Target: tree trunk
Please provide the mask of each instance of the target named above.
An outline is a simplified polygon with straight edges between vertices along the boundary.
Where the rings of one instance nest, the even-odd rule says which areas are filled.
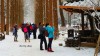
[[[35,23],[38,24],[39,22],[43,22],[43,0],[34,0],[36,1],[35,8]]]
[[[61,24],[62,22],[61,26],[65,26],[65,18],[64,20],[63,10],[59,8],[61,19]],[[61,0],[59,0],[59,5],[63,5],[62,4]]]
[[[6,25],[6,34],[10,35],[9,34],[9,0],[7,0],[7,14]]]
[[[53,3],[53,0],[49,0],[48,4],[49,2],[48,13],[49,13],[48,16],[48,20],[50,24],[53,24],[53,20],[52,22],[53,18],[53,14],[52,16],[53,8],[52,10],[53,6],[52,7]]]
[[[55,30],[54,34],[55,36],[55,40],[58,35],[58,19],[57,6],[57,0],[53,0],[53,19]]]
[[[49,16],[48,18],[49,12],[49,8],[48,4],[49,6],[48,0],[46,0],[46,23],[50,22],[48,20]]]
[[[4,11],[4,0],[1,0],[1,32],[4,33],[4,29],[5,23]]]

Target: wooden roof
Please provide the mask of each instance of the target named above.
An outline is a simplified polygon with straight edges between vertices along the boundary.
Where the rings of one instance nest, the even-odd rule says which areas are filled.
[[[69,12],[72,12],[81,13],[85,11],[87,11],[94,12],[94,9],[97,10],[99,13],[100,11],[100,7],[94,7],[94,8],[93,10],[93,7],[89,7],[77,6],[60,6],[60,8],[65,10]]]

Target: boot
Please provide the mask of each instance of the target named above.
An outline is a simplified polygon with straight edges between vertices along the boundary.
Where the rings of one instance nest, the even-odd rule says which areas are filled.
[[[16,41],[14,36],[14,43]]]
[[[48,48],[47,51],[50,52],[50,48]]]
[[[18,42],[18,40],[15,41]]]
[[[29,41],[30,43],[30,38]]]
[[[53,48],[50,48],[50,52],[55,52],[51,49]]]
[[[25,41],[26,43],[26,38]]]
[[[30,43],[30,40],[29,41]]]
[[[47,50],[47,48],[44,49]]]
[[[39,50],[43,50],[45,49],[41,49]]]

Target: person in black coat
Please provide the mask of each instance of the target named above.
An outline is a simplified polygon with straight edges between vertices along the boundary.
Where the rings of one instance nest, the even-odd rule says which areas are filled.
[[[44,26],[43,28],[43,24],[40,24],[39,27],[40,35],[39,33],[40,37],[39,35],[40,41],[40,50],[44,50],[42,44],[43,46],[43,41],[45,45],[45,50],[47,50],[47,42],[45,36],[45,30],[46,30]]]
[[[32,31],[33,33],[33,39],[36,39],[36,35],[37,29],[37,25],[33,23],[32,25],[33,29]]]

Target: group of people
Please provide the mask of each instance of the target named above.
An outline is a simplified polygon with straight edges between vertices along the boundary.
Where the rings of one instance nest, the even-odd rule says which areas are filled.
[[[45,50],[47,50],[49,52],[54,52],[52,49],[52,43],[54,36],[54,28],[51,22],[50,24],[48,23],[44,24],[40,22],[37,28],[37,25],[35,24],[31,24],[25,23],[21,25],[22,32],[24,33],[25,41],[25,43],[27,39],[30,43],[30,36],[32,32],[33,34],[33,38],[36,39],[36,35],[37,29],[38,27],[39,28],[39,32],[40,32],[38,36],[38,37],[40,40],[40,50],[44,50],[43,47],[43,41],[45,45]],[[17,32],[18,28],[17,24],[15,25],[14,25],[13,29],[14,41],[18,41],[17,38],[18,37]],[[48,45],[47,42],[46,37],[48,37]]]
[[[27,23],[23,23],[21,26],[22,32],[24,33],[25,41],[26,43],[26,40],[29,40],[30,43],[30,36],[33,32],[33,39],[36,39],[37,26],[38,25],[34,24],[29,23],[31,24]],[[14,41],[19,41],[17,40],[18,34],[17,36],[18,28],[17,24],[15,24],[13,28]]]
[[[38,25],[34,24],[29,23],[31,24],[25,23],[27,24],[22,24],[22,28],[21,26],[23,33],[24,31],[25,41],[26,43],[26,40],[29,40],[30,43],[30,36],[32,32],[33,34],[33,38],[36,39],[37,26]]]
[[[44,41],[45,46],[45,50],[47,50],[49,52],[54,52],[52,49],[52,43],[54,36],[54,26],[53,28],[52,23],[49,24],[48,22],[45,26],[43,23],[39,23],[39,29],[40,35],[39,33],[40,43],[40,50],[44,50],[42,46]],[[48,41],[49,41],[47,46],[46,35],[48,37]],[[48,34],[46,32],[47,30]]]

